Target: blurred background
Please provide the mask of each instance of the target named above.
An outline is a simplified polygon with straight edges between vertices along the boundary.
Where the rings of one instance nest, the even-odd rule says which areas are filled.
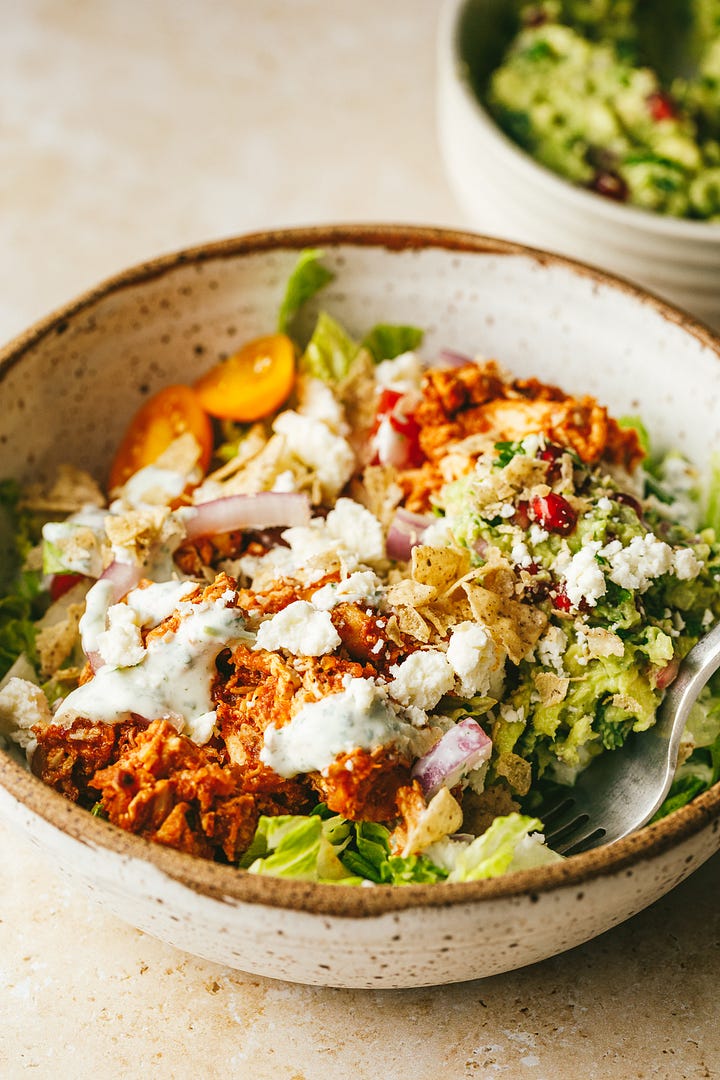
[[[439,0],[335,0],[151,0],[146,4],[111,0],[0,0],[0,340],[6,340],[39,316],[111,273],[161,252],[246,231],[324,221],[393,221],[458,225],[464,221],[445,181],[435,133],[435,55]]]

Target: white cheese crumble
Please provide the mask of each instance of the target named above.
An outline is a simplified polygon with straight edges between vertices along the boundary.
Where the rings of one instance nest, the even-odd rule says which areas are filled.
[[[99,634],[97,640],[97,648],[104,662],[115,667],[130,667],[140,663],[145,653],[141,633],[136,614],[127,604],[120,603],[110,606],[107,612],[107,629]]]
[[[385,543],[383,529],[377,518],[365,507],[349,498],[339,498],[328,515],[325,526],[328,534],[340,542],[344,550],[353,554],[359,562],[371,564],[381,561],[385,558]]]
[[[264,745],[260,753],[261,761],[283,777],[327,769],[338,755],[360,749],[371,751],[383,745],[394,744],[403,749],[412,748],[417,737],[415,729],[400,718],[388,700],[385,690],[371,680],[349,678],[342,692],[305,705],[280,729],[271,724],[264,731]]]
[[[420,360],[414,352],[406,352],[392,359],[383,361],[375,366],[374,372],[377,385],[384,389],[392,389],[402,393],[414,390],[419,390],[422,382],[423,369]]]
[[[658,539],[652,532],[646,535],[633,537],[628,546],[623,548],[618,541],[613,541],[602,550],[601,555],[609,560],[610,566],[608,578],[622,588],[642,592],[646,591],[653,579],[671,571],[673,563],[673,552],[669,545]]]
[[[0,733],[15,742],[31,756],[36,744],[36,737],[31,730],[36,725],[46,726],[53,721],[46,696],[42,688],[27,680],[11,676],[0,691]]]
[[[121,500],[125,506],[137,509],[142,509],[149,506],[168,505],[181,496],[188,484],[188,476],[176,471],[150,464],[134,473],[125,484],[121,492]]]
[[[452,630],[447,652],[447,660],[460,682],[460,693],[464,696],[471,697],[476,694],[499,696],[501,690],[503,671],[500,655],[489,633],[479,623],[466,621],[456,625]]]
[[[414,652],[399,664],[390,667],[390,673],[395,677],[388,685],[388,690],[392,697],[403,705],[417,707],[423,710],[432,709],[444,695],[454,687],[455,674],[445,654],[437,650],[427,649]]]
[[[532,564],[533,560],[531,555],[524,541],[519,540],[514,543],[511,552],[511,561],[517,566],[521,568],[527,568]]]
[[[347,435],[349,431],[342,406],[328,384],[322,380],[308,374],[302,374],[297,378],[296,389],[298,397],[298,413],[312,420],[321,421],[335,434],[343,436]]]
[[[255,648],[271,651],[283,649],[296,655],[319,656],[333,652],[341,643],[341,639],[333,625],[328,611],[320,611],[311,603],[299,600],[292,603],[259,626]]]
[[[314,593],[311,598],[313,606],[321,610],[328,611],[341,603],[359,603],[374,607],[379,603],[383,591],[382,584],[373,571],[357,571],[338,583],[329,583]],[[383,643],[381,639],[377,644],[382,648]]]
[[[606,583],[604,575],[596,557],[602,546],[599,541],[591,541],[583,546],[568,562],[566,553],[556,561],[556,566],[561,569],[565,583],[565,591],[571,603],[576,607],[584,600],[591,608],[606,593]]]
[[[273,424],[273,430],[285,437],[287,450],[314,472],[326,498],[334,498],[349,480],[355,465],[355,456],[351,446],[343,436],[334,434],[323,421],[286,409],[278,415]]]
[[[691,580],[698,576],[703,566],[702,562],[698,560],[694,552],[689,548],[681,548],[673,551],[673,567],[675,574],[679,580]]]
[[[542,665],[553,668],[559,676],[565,675],[564,658],[568,645],[568,638],[562,628],[551,624],[545,633],[539,640],[536,647],[538,660]]]

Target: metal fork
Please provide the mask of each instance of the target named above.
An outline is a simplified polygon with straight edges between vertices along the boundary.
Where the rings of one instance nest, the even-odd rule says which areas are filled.
[[[537,815],[543,820],[547,845],[566,856],[619,840],[647,823],[663,802],[671,785],[677,764],[679,745],[688,715],[699,694],[711,676],[720,666],[720,623],[694,646],[682,663],[658,710],[656,724],[647,731],[631,737],[619,751],[607,751],[598,756],[559,800]]]

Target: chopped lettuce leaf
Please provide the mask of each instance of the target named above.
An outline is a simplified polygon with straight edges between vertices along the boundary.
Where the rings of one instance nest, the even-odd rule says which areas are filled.
[[[358,343],[352,340],[340,324],[325,312],[321,312],[311,338],[299,362],[300,370],[316,377],[331,385],[335,385],[346,377],[359,349]]]
[[[638,416],[630,415],[619,418],[618,423],[619,427],[625,429],[634,429],[637,433],[639,442],[642,449],[646,455],[650,455],[650,439],[649,434],[642,420]]]
[[[41,593],[41,574],[37,571],[23,569],[23,563],[31,547],[39,541],[40,527],[34,515],[21,509],[19,505],[20,489],[14,481],[5,480],[0,483],[0,505],[3,521],[3,572],[5,576],[4,594],[0,599],[0,677],[6,674],[20,654],[24,654],[34,667],[37,662],[34,622],[41,616],[46,602]]]
[[[239,865],[253,873],[338,884],[355,885],[368,881],[378,884],[405,884],[440,881],[448,875],[424,856],[401,857],[390,855],[389,832],[384,826],[368,822],[350,822],[337,815],[328,816],[327,808],[321,806],[310,815],[261,817],[251,845]]]
[[[542,832],[543,826],[539,819],[515,813],[496,818],[485,833],[473,840],[457,857],[455,868],[449,875],[448,881],[453,882],[475,881],[499,876],[513,869],[527,868],[528,863],[523,857],[523,852],[528,855],[523,843],[533,834]],[[532,866],[556,861],[561,857],[541,843],[531,849]],[[517,853],[520,866],[513,866]]]
[[[424,334],[424,330],[408,325],[398,325],[379,323],[364,338],[362,344],[371,354],[376,363],[392,359],[418,348],[422,342]]]
[[[290,325],[302,306],[334,278],[334,274],[319,262],[325,252],[318,249],[306,249],[301,252],[297,262],[287,282],[285,294],[280,306],[278,318],[278,331],[287,334]]]

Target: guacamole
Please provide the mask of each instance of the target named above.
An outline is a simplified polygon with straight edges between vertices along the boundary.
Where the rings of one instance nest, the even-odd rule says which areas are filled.
[[[650,36],[641,16],[651,8],[641,0],[546,0],[521,7],[521,28],[489,82],[486,104],[504,131],[543,165],[576,184],[612,199],[662,214],[708,221],[720,221],[720,0],[695,0],[689,3],[687,39],[691,46],[693,77],[665,79],[651,64]]]

